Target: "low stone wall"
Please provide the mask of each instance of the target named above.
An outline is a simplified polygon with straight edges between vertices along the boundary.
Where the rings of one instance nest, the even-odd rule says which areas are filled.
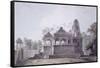
[[[75,52],[74,46],[70,45],[54,45],[54,55],[55,57],[59,57],[63,58],[66,57],[75,57],[80,56],[78,55],[80,54],[76,53]]]
[[[35,56],[35,54],[38,54],[38,50],[24,50],[23,53],[23,58],[26,59],[30,58]]]
[[[15,64],[18,65],[22,62],[30,58],[36,56],[34,55],[39,54],[39,51],[38,50],[34,50],[25,48],[21,49],[19,49],[15,51],[15,57],[14,61],[15,59]]]

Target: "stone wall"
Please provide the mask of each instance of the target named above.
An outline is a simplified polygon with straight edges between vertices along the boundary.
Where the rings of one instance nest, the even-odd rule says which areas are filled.
[[[75,49],[74,46],[70,45],[55,45],[54,48],[54,55],[60,57],[77,57],[78,55],[79,54],[75,53]]]

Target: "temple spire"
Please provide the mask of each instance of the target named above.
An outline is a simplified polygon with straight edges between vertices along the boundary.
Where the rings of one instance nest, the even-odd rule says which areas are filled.
[[[75,36],[79,36],[80,35],[80,31],[79,22],[76,18],[73,23],[72,29],[73,33]]]

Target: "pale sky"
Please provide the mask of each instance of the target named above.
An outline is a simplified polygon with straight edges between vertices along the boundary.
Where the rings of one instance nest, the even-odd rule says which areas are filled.
[[[42,39],[42,35],[43,35],[42,33],[43,29],[47,28],[45,27],[54,28],[55,30],[59,30],[56,28],[59,27],[63,26],[66,31],[69,31],[72,27],[74,19],[78,19],[80,27],[81,32],[86,32],[89,26],[94,22],[96,22],[96,7],[92,7],[80,6],[64,5],[60,5],[48,4],[30,3],[24,3],[16,2],[15,5],[15,39],[19,38],[19,37],[23,38],[25,37],[33,40],[33,41]]]

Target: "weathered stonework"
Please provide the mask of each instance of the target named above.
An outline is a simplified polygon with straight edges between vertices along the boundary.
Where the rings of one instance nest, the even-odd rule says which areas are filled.
[[[78,21],[76,18],[72,27],[72,32],[67,32],[62,28],[64,27],[60,27],[60,29],[55,33],[52,35],[49,31],[46,35],[45,34],[43,38],[44,42],[44,47],[43,45],[44,49],[44,51],[45,59],[47,55],[47,58],[50,58],[50,56],[58,58],[57,57],[61,58],[59,57],[79,57],[83,54],[82,49],[82,38],[80,34],[80,30]]]

